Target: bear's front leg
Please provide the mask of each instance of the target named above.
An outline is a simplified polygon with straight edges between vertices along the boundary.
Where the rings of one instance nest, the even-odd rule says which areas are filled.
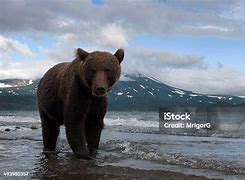
[[[100,138],[102,130],[104,125],[103,126],[103,122],[99,123],[88,123],[87,121],[86,126],[86,134],[87,144],[89,152],[89,153],[92,157],[96,157],[96,153],[99,146]]]
[[[98,149],[101,135],[102,130],[104,126],[104,124],[103,120],[106,113],[107,107],[107,98],[105,97],[101,98],[95,98],[93,99],[90,111],[87,116],[86,119],[86,137],[88,149],[91,156],[95,157],[97,149]]]
[[[91,159],[91,157],[89,155],[88,150],[86,146],[85,127],[85,125],[86,113],[80,113],[83,111],[78,111],[78,108],[73,108],[74,109],[68,108],[66,108],[64,117],[64,121],[67,139],[70,146],[74,154],[75,155],[79,158],[87,159]]]

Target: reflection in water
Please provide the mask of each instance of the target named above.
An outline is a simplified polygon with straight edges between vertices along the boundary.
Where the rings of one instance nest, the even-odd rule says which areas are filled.
[[[40,154],[38,162],[35,165],[33,174],[30,179],[36,179],[51,178],[57,179],[62,177],[62,179],[71,179],[78,178],[82,176],[83,178],[90,177],[90,174],[87,173],[91,167],[98,167],[96,163],[96,161],[88,161],[80,159],[75,158],[72,154],[61,154],[63,153],[57,154],[42,154],[44,153]]]

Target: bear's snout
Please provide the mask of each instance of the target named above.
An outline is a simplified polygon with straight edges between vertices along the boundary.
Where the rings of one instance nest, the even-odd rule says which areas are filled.
[[[98,71],[95,76],[92,84],[92,94],[97,97],[102,97],[106,95],[108,91],[108,79],[106,73],[103,71]]]
[[[95,90],[95,95],[98,96],[104,96],[106,93],[107,89],[103,86],[98,86]]]

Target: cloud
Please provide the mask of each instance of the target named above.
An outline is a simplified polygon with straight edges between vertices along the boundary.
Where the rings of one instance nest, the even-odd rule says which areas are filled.
[[[155,75],[160,73],[166,70],[175,69],[193,69],[191,68],[200,69],[206,69],[207,67],[204,60],[206,58],[202,56],[191,55],[185,54],[180,54],[173,52],[162,51],[158,51],[141,48],[129,48],[131,49],[126,49],[126,54],[124,62],[122,63],[123,71],[124,74],[146,74],[148,75],[153,74]]]
[[[98,41],[97,42],[98,46],[99,45],[114,47],[126,47],[128,44],[127,35],[123,28],[114,24],[108,24],[101,30],[101,34]]]
[[[19,41],[9,38],[5,37],[0,35],[0,57],[6,55],[10,54],[11,53],[18,53],[25,56],[33,57],[34,55],[30,49],[29,49],[27,45],[24,44],[19,42]]]
[[[60,23],[60,18],[70,11],[69,5],[66,10],[66,4],[62,3],[58,0],[54,0],[50,1],[45,0],[41,2],[33,2],[30,0],[19,0],[17,1],[11,0],[9,1],[2,1],[0,9],[0,19],[1,25],[0,30],[2,33],[7,32],[28,32],[32,31],[55,32],[55,31],[60,32],[60,26],[57,25]]]
[[[156,64],[156,66],[166,67],[177,68],[183,68],[200,67],[200,68],[204,66],[203,63],[204,58],[203,56],[187,55],[179,54],[175,52],[161,51],[157,51],[143,48],[140,48],[136,49],[130,49],[130,52],[135,60],[138,60],[147,62],[152,64]]]
[[[42,77],[47,70],[55,64],[58,62],[50,61],[43,60],[41,61],[31,61],[13,62],[8,62],[8,66],[4,66],[4,68],[1,68],[2,65],[0,61],[0,79],[14,78],[27,79],[36,79]]]
[[[74,49],[77,45],[77,35],[75,34],[70,33],[66,33],[61,35],[56,38],[56,42],[54,46],[54,47],[51,48],[39,47],[40,52],[45,55],[46,59],[49,60],[58,62],[65,61],[70,61],[74,55],[75,49]]]
[[[237,71],[236,69],[229,67],[216,68],[212,67],[207,69],[175,69],[162,71],[161,73],[154,73],[154,76],[161,80],[163,82],[172,86],[200,93],[207,94],[222,94],[229,95],[227,94],[238,95],[244,95],[245,89],[245,71]]]
[[[122,34],[114,38],[121,39],[125,44],[123,33],[127,32],[127,38],[137,36],[141,34],[148,33],[158,36],[178,35],[182,34],[193,36],[216,36],[224,38],[238,38],[245,39],[245,34],[244,23],[245,19],[244,12],[245,2],[241,0],[235,1],[223,0],[225,1],[191,1],[171,1],[143,0],[139,3],[138,1],[132,1],[126,4],[124,0],[105,0],[102,5],[96,6],[89,0],[74,0],[61,2],[58,0],[36,2],[29,0],[20,0],[17,2],[13,0],[1,2],[0,13],[0,32],[4,33],[20,31],[24,33],[43,32],[55,35],[66,33],[79,33],[86,37],[81,37],[83,40],[94,35],[92,33],[97,32],[107,39],[107,41],[115,43],[117,41],[108,39],[107,32],[113,31],[117,28],[124,28],[118,31]]]

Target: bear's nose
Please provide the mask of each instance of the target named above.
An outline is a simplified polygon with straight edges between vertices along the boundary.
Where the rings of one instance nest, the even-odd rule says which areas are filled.
[[[106,91],[106,88],[102,86],[100,86],[96,88],[96,92],[94,92],[98,95],[104,95]]]

